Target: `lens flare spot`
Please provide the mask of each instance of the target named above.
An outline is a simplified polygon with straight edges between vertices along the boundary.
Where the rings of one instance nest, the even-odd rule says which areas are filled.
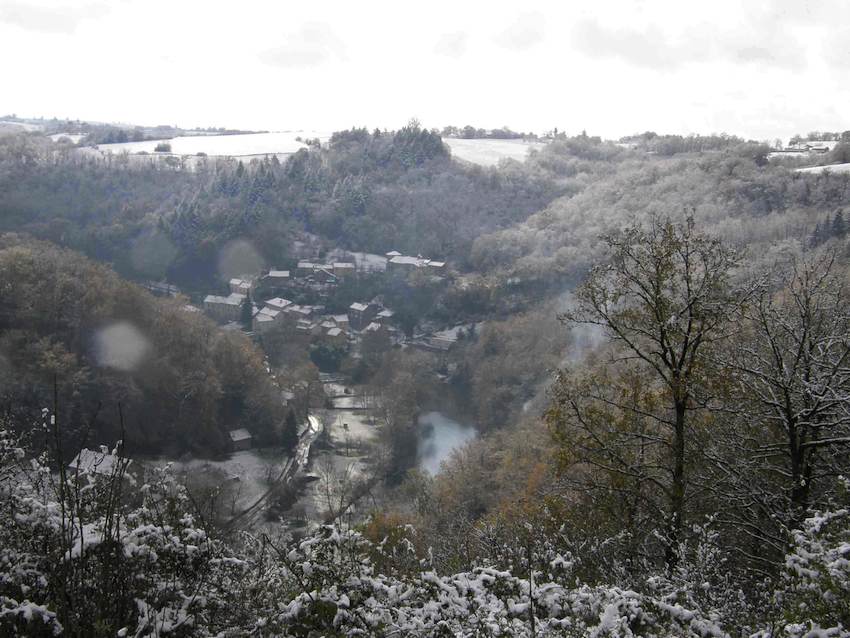
[[[259,274],[264,268],[264,262],[259,253],[249,241],[239,239],[229,242],[222,248],[219,254],[219,273],[225,281],[245,275]]]
[[[164,277],[178,253],[177,249],[171,240],[163,232],[155,231],[150,233],[146,233],[136,238],[131,246],[130,257],[133,266],[136,271],[153,279],[160,279]]]
[[[135,326],[128,322],[119,322],[99,330],[95,337],[95,355],[98,365],[124,371],[131,371],[137,369],[151,349],[149,341]]]

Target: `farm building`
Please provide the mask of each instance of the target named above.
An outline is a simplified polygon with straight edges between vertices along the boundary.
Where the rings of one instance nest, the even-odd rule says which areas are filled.
[[[249,450],[252,446],[252,435],[247,429],[243,428],[229,431],[229,435],[231,442],[231,446],[234,451]]]
[[[111,453],[103,446],[100,451],[95,451],[84,447],[69,464],[67,468],[69,472],[84,474],[97,474],[109,476],[118,469],[119,457]],[[127,460],[127,465],[131,462]]]
[[[216,319],[223,321],[235,321],[239,319],[241,311],[242,304],[246,297],[245,295],[237,293],[232,293],[226,297],[211,295],[206,296],[203,303],[204,309],[208,314]]]

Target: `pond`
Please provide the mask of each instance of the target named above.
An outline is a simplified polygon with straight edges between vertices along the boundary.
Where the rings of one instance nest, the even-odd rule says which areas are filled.
[[[473,427],[462,424],[447,417],[439,412],[429,412],[419,417],[420,433],[417,450],[419,467],[429,474],[434,475],[439,472],[441,463],[449,458],[452,452],[476,437],[477,433]]]

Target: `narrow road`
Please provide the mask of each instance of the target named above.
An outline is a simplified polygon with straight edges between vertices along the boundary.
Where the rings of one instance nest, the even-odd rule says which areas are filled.
[[[263,505],[275,489],[292,481],[299,471],[307,467],[310,451],[312,445],[323,430],[323,426],[318,418],[312,415],[308,415],[306,428],[300,435],[295,450],[294,456],[285,462],[279,475],[269,488],[252,504],[232,517],[224,526],[230,529],[240,521],[245,524],[252,520],[261,510]]]

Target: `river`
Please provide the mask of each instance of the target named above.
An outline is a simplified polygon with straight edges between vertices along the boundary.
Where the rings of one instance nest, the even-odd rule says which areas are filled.
[[[440,471],[440,466],[443,461],[448,459],[454,450],[461,447],[476,437],[477,433],[474,428],[460,423],[449,418],[437,411],[424,414],[419,418],[420,434],[418,445],[418,458],[420,468],[429,474],[434,475]]]

